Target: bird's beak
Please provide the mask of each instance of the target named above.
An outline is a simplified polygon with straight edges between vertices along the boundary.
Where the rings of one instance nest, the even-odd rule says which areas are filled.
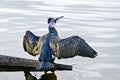
[[[57,17],[56,20],[57,21],[65,16],[60,16],[62,17]]]

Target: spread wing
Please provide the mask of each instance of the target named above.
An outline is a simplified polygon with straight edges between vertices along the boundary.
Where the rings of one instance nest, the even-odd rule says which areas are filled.
[[[64,39],[59,40],[57,44],[57,52],[54,52],[54,55],[60,59],[63,58],[70,58],[75,56],[79,56],[93,58],[97,56],[97,52],[86,43],[85,40],[84,40],[78,36],[74,36]]]
[[[34,56],[35,56],[39,54],[40,54],[40,48],[38,48],[38,44],[40,39],[40,37],[35,35],[30,31],[26,31],[26,33],[23,39],[23,47],[25,51]]]

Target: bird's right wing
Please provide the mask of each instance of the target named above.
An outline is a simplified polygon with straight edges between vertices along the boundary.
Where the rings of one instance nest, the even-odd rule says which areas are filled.
[[[53,54],[60,59],[63,58],[71,58],[75,56],[79,56],[93,58],[97,56],[97,52],[86,43],[85,40],[84,41],[81,37],[77,36],[74,36],[64,39],[59,40],[57,44],[57,52]]]
[[[26,31],[26,33],[23,39],[23,47],[25,51],[34,56],[38,55],[39,53],[40,55],[40,37],[35,35],[30,31]]]

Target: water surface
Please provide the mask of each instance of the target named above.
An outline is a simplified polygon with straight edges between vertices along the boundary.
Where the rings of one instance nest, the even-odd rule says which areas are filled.
[[[38,56],[34,57],[24,52],[22,45],[22,40],[26,30],[30,30],[36,34],[41,36],[47,33],[48,31],[47,19],[50,17],[66,16],[56,24],[56,29],[58,30],[60,38],[66,38],[73,35],[77,35],[80,36],[86,40],[99,54],[97,58],[96,59],[92,59],[77,57],[71,59],[63,60],[57,60],[56,58],[56,62],[60,63],[69,64],[73,65],[73,71],[58,71],[56,72],[57,80],[118,80],[120,77],[120,24],[120,1],[118,0],[65,0],[39,0],[35,1],[29,0],[0,0],[0,54],[2,55],[6,55],[20,57],[31,59],[38,59]],[[25,80],[23,76],[24,76],[24,72],[1,72],[0,75],[0,79],[3,80]],[[43,74],[42,72],[38,73],[34,72],[32,72],[33,75],[37,75],[38,79],[40,77],[39,76]]]

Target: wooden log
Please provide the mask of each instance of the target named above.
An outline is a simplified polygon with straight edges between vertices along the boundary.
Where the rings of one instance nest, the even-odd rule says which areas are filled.
[[[40,61],[28,59],[15,57],[8,56],[2,55],[0,55],[0,70],[1,72],[5,71],[3,72],[8,71],[38,71],[34,69],[36,68],[36,67],[39,62]],[[60,64],[55,63],[56,68],[54,69],[57,70],[72,70],[72,66],[68,65]]]

